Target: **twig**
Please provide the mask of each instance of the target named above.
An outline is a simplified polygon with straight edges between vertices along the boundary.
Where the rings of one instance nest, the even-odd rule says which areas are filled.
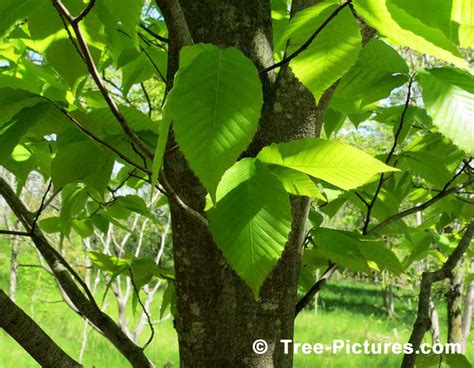
[[[143,23],[142,24],[141,22],[140,27],[144,30],[149,34],[158,40],[165,43],[169,43],[169,39],[165,37],[161,36],[150,29]]]
[[[142,347],[143,350],[145,350],[153,340],[155,333],[155,332],[151,318],[150,314],[148,312],[146,307],[143,303],[140,297],[138,288],[137,287],[135,283],[132,271],[132,270],[129,266],[130,278],[131,282],[137,297],[137,300],[146,316],[150,330],[150,335],[147,341]]]
[[[71,26],[77,39],[81,51],[84,57],[85,63],[89,72],[96,84],[104,99],[124,132],[130,139],[132,146],[136,146],[147,158],[153,159],[153,154],[145,144],[130,127],[115,102],[111,97],[100,75],[81,30],[77,21],[77,18],[74,18],[60,0],[53,0],[53,3],[60,15],[64,16]],[[92,0],[89,4],[91,8],[95,4]],[[91,10],[89,9],[86,14]]]
[[[334,10],[330,15],[316,30],[305,43],[298,48],[298,49],[288,56],[284,57],[281,61],[270,66],[261,71],[260,70],[260,74],[264,74],[272,70],[282,66],[288,63],[302,52],[308,48],[314,40],[329,23],[347,6],[352,3],[352,0],[348,0]]]
[[[45,208],[45,204],[46,198],[52,186],[52,181],[50,180],[48,184],[47,188],[44,194],[43,195],[39,209],[37,210],[31,226],[31,233],[33,233],[36,227],[37,222],[42,213],[43,209]]]
[[[11,230],[4,230],[0,229],[0,234],[3,235],[23,236],[30,237],[30,233],[28,232],[17,231]]]
[[[385,161],[386,164],[388,164],[393,156],[398,145],[398,141],[402,130],[404,121],[408,110],[411,97],[412,84],[414,80],[412,76],[409,81],[407,97],[405,103],[400,119],[400,123],[394,137],[394,141]],[[370,225],[372,211],[382,188],[384,183],[384,179],[385,175],[382,173],[379,180],[376,190],[373,197],[371,201],[367,207],[367,212],[362,232],[365,236],[367,234],[369,225]]]
[[[144,94],[145,98],[147,102],[148,108],[148,116],[151,118],[153,110],[151,100],[149,95],[144,85],[144,83],[140,83],[141,88]]]
[[[384,220],[379,223],[367,232],[367,235],[374,234],[378,232],[383,228],[391,224],[396,221],[401,219],[407,216],[423,210],[429,207],[438,201],[451,194],[455,193],[464,188],[474,183],[474,178],[471,178],[459,186],[444,190],[439,193],[433,197],[429,200],[417,206],[413,207],[391,216]]]

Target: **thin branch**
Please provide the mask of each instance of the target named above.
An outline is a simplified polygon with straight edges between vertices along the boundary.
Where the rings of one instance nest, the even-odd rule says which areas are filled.
[[[153,110],[153,109],[150,97],[147,90],[146,89],[144,85],[144,83],[140,83],[141,88],[144,94],[145,98],[147,102],[148,108],[148,116],[151,118]]]
[[[95,4],[96,0],[90,0],[86,7],[73,21],[73,23],[77,24],[83,20],[89,13],[91,11]]]
[[[148,313],[147,308],[143,303],[141,299],[139,294],[139,290],[136,286],[131,268],[129,268],[131,284],[133,285],[134,290],[136,294],[137,300],[146,316],[150,330],[150,335],[148,339],[144,345],[142,347],[143,350],[145,350],[153,340],[155,333],[155,332],[151,318],[150,314]]]
[[[394,137],[394,141],[385,161],[386,164],[388,164],[393,156],[398,145],[398,141],[402,130],[406,115],[408,110],[411,97],[412,85],[414,80],[412,76],[409,81],[407,97],[405,103],[400,119],[400,123]],[[371,219],[371,214],[377,199],[383,186],[384,182],[385,173],[381,173],[379,181],[376,190],[373,197],[371,201],[367,207],[367,212],[362,232],[365,236],[367,234]]]
[[[432,272],[423,272],[420,287],[417,316],[412,333],[410,337],[409,341],[414,351],[418,350],[423,340],[425,334],[430,327],[431,323],[429,315],[429,306],[431,298],[431,294],[432,284],[443,280],[451,276],[453,270],[458,264],[471,243],[474,233],[474,222],[471,222],[464,233],[462,238],[455,249],[450,255],[447,260],[439,270]],[[414,367],[417,354],[405,354],[402,363],[402,368],[410,368]]]
[[[149,28],[142,22],[139,26],[149,34],[158,40],[165,43],[169,43],[169,39],[165,37],[161,36],[153,31]]]
[[[311,288],[298,302],[295,308],[295,317],[303,310],[326,283],[327,281],[337,269],[338,265],[334,263],[332,263],[318,280]]]
[[[40,205],[39,209],[36,211],[35,216],[32,223],[31,228],[31,233],[33,233],[36,227],[37,222],[42,213],[43,209],[45,208],[45,204],[47,196],[52,186],[52,181],[50,180],[47,187],[45,192],[43,195]]]
[[[409,215],[416,213],[425,209],[447,196],[453,193],[455,193],[468,186],[474,183],[474,178],[472,178],[457,187],[453,187],[440,192],[429,200],[417,206],[413,207],[391,216],[384,220],[379,223],[367,232],[368,235],[377,233],[383,228],[391,224],[396,221],[401,219]]]
[[[85,128],[81,123],[64,108],[59,108],[61,112],[65,114],[68,119],[84,133],[89,137],[107,148],[117,155],[120,158],[132,166],[144,172],[149,175],[151,175],[151,172],[131,160],[125,155],[116,149],[115,147],[96,136]]]
[[[314,40],[329,23],[347,6],[352,3],[352,0],[348,0],[334,10],[329,16],[316,30],[305,43],[298,48],[298,49],[288,56],[284,57],[281,61],[270,66],[261,71],[260,70],[260,74],[264,74],[272,70],[282,66],[289,63],[293,59],[309,47]]]
[[[147,146],[130,127],[128,123],[120,111],[117,105],[110,95],[104,83],[96,66],[90,51],[78,23],[75,20],[60,0],[53,0],[53,4],[59,12],[59,14],[64,16],[71,26],[77,39],[79,46],[84,57],[85,63],[89,72],[96,84],[104,99],[124,132],[129,138],[132,146],[136,146],[139,151],[149,158],[153,160],[153,154]]]
[[[4,230],[0,229],[0,234],[3,235],[23,236],[29,237],[32,235],[28,232],[17,231],[11,230]]]
[[[207,228],[208,224],[207,219],[203,217],[200,213],[192,208],[186,204],[174,190],[169,183],[166,177],[163,169],[161,169],[159,175],[160,182],[163,186],[170,199],[172,199],[181,207],[192,217],[198,222]]]

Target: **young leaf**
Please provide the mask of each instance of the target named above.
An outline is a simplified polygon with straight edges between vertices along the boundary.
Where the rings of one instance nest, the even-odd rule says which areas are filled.
[[[214,199],[218,183],[225,171],[229,168],[248,145],[255,134],[263,100],[262,89],[257,70],[253,63],[239,51],[233,48],[223,49],[212,47],[204,50],[180,73],[176,77],[173,93],[169,97],[172,124],[176,139],[191,167]]]
[[[222,196],[215,206],[210,209],[207,214],[212,235],[228,262],[240,277],[251,287],[255,297],[258,297],[260,288],[282,254],[291,226],[291,213],[288,195],[279,180],[263,165],[254,159],[244,159],[235,164],[223,177],[218,189],[218,195]]]
[[[324,92],[328,88],[336,81],[355,63],[360,49],[361,39],[359,28],[354,17],[349,9],[344,9],[326,26],[307,49],[290,62],[290,66],[297,77],[313,94],[317,102]],[[329,8],[316,3],[315,7],[322,11],[313,13],[313,20],[308,28],[308,23],[299,21],[298,14],[292,22],[304,26],[304,30],[295,29],[295,34],[292,38],[288,52],[290,54],[299,48],[326,19]],[[313,9],[307,9],[301,16],[308,19],[307,13]]]
[[[460,148],[464,150],[467,154],[474,155],[474,78],[471,74],[457,69],[449,68],[426,69],[418,75],[418,79],[421,85],[423,92],[423,97],[428,113],[432,118],[434,124],[438,127],[439,131],[449,138]]]
[[[391,1],[369,0],[355,0],[354,5],[358,14],[364,18],[367,23],[390,41],[390,43],[400,46],[407,46],[417,51],[431,55],[464,68],[467,65],[454,45],[441,30],[428,26],[402,9],[398,7]]]
[[[273,144],[264,148],[257,156],[259,160],[268,164],[277,165],[293,169],[323,180],[341,188],[347,190],[356,188],[368,182],[378,173],[398,170],[386,165],[360,150],[343,143],[335,141],[330,141],[313,138],[309,138],[288,143],[278,144]]]

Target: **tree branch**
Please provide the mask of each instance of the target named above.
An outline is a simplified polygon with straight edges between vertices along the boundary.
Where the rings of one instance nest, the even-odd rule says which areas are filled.
[[[29,237],[30,235],[30,233],[26,232],[10,230],[4,230],[0,229],[0,234],[3,235],[23,236]]]
[[[140,27],[153,37],[158,40],[165,43],[169,43],[169,42],[168,38],[161,36],[153,31],[149,28],[143,23],[142,24],[141,22]]]
[[[193,44],[193,39],[179,1],[180,0],[155,0],[166,22],[169,32],[170,42],[174,47],[181,48],[182,46],[189,45]]]
[[[142,349],[133,343],[128,337],[115,323],[112,319],[99,308],[86,284],[73,269],[48,241],[41,231],[37,227],[33,227],[33,217],[12,189],[4,179],[0,177],[0,193],[14,213],[23,225],[30,233],[31,238],[39,252],[46,261],[61,288],[77,309],[81,315],[85,317],[95,325],[129,361],[135,367],[152,367],[152,365],[143,353]],[[76,284],[75,281],[82,287],[86,295],[84,295]]]
[[[0,289],[0,327],[14,339],[43,367],[59,367],[71,368],[83,367],[77,362],[60,348],[30,317],[7,296],[4,291]]]
[[[384,220],[379,223],[367,232],[368,235],[375,234],[385,227],[391,224],[396,221],[401,219],[407,216],[423,210],[429,207],[438,201],[451,194],[455,193],[468,186],[474,183],[474,178],[471,178],[464,183],[457,187],[454,187],[450,189],[445,189],[429,200],[417,206],[413,207],[391,216]]]
[[[432,272],[423,272],[420,288],[417,317],[409,341],[414,351],[418,350],[426,332],[430,327],[429,307],[431,295],[432,284],[450,277],[454,268],[458,265],[462,257],[470,245],[474,234],[474,222],[470,222],[461,240],[458,245],[448,258],[447,260],[439,270]],[[405,354],[402,363],[402,368],[410,368],[414,367],[416,359],[416,354]]]
[[[77,18],[74,18],[60,0],[52,0],[54,5],[61,16],[65,18],[71,26],[77,39],[78,43],[86,65],[89,72],[107,104],[124,132],[130,139],[132,146],[136,146],[138,150],[150,159],[153,159],[153,154],[145,144],[130,127],[106,88],[94,61],[79,25]],[[89,10],[84,10],[85,14],[89,12],[94,4],[92,0],[88,5]]]
[[[288,56],[284,57],[281,61],[270,66],[261,71],[260,70],[260,75],[264,74],[272,70],[282,66],[289,63],[293,59],[309,47],[314,40],[329,23],[347,6],[352,3],[352,0],[348,0],[334,10],[330,15],[316,30],[305,43],[298,48],[298,49]]]
[[[404,120],[409,107],[409,104],[411,96],[412,85],[414,80],[413,77],[410,77],[407,96],[403,110],[400,119],[400,123],[394,137],[394,141],[385,161],[386,164],[388,164],[393,156],[398,145],[398,140],[403,127]],[[376,190],[372,199],[370,203],[368,204],[367,209],[366,219],[365,219],[362,233],[367,235],[369,225],[370,225],[372,211],[382,188],[384,183],[384,179],[385,175],[382,173],[379,180]]]
[[[325,285],[327,281],[337,269],[338,265],[333,262],[318,280],[304,296],[298,302],[295,309],[295,317],[306,307],[313,298],[321,289]]]

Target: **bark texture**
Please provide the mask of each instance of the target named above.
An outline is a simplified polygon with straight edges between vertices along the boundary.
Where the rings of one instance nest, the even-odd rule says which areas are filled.
[[[2,328],[24,348],[42,367],[51,368],[77,368],[82,366],[62,350],[34,321],[5,294],[3,290],[0,290],[0,328]]]
[[[448,327],[448,341],[452,343],[457,343],[462,344],[463,339],[462,322],[462,308],[463,300],[462,296],[464,276],[463,267],[463,262],[460,262],[453,271],[451,276],[449,279],[449,289],[447,295],[447,305]]]
[[[255,300],[250,289],[232,270],[213,241],[208,229],[171,201],[171,207],[177,295],[177,311],[176,326],[179,338],[181,367],[292,367],[292,354],[284,355],[279,339],[292,339],[296,300],[297,281],[309,204],[307,198],[292,198],[293,223],[291,232],[282,257],[271,275],[263,285],[259,301]],[[194,43],[207,42],[223,47],[232,46],[238,48],[253,61],[260,71],[273,63],[270,1],[251,2],[240,0],[207,0],[203,1],[181,0],[181,7]],[[283,142],[314,135],[316,128],[316,105],[310,92],[298,82],[289,69],[284,67],[277,77],[272,73],[262,76],[265,100],[258,132],[246,155],[254,155],[265,145],[275,142]],[[205,191],[188,167],[181,153],[176,150],[165,159],[165,172],[170,183],[187,204],[202,213],[205,203]],[[252,342],[257,339],[265,339],[269,345],[267,354],[258,355],[252,351]],[[177,55],[170,57],[169,71],[175,72],[177,68]],[[161,9],[168,25],[174,24],[169,18],[164,3]],[[178,38],[170,26],[170,41]],[[171,45],[170,50],[178,53],[179,45]]]

